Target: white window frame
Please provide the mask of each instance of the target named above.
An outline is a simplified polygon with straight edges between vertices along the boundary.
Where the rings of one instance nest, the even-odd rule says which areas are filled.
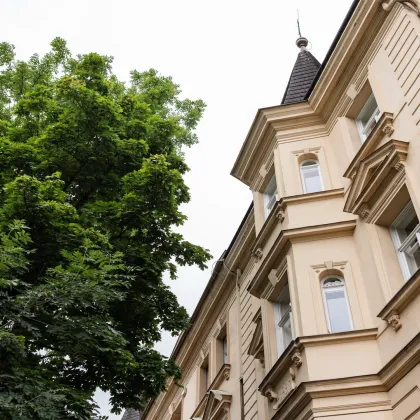
[[[274,308],[275,321],[276,329],[277,347],[278,351],[278,357],[280,357],[286,349],[291,342],[295,339],[294,322],[290,298],[289,288],[287,284],[283,289],[279,298],[275,303]],[[291,329],[291,334],[292,336],[290,341],[286,343],[286,334],[283,327],[290,321]],[[287,294],[289,295],[288,303],[281,302],[282,298]]]
[[[322,176],[321,171],[320,163],[317,159],[313,158],[314,159],[309,159],[305,160],[300,163],[300,171],[303,188],[304,194],[308,193],[306,187],[305,177],[304,175],[305,169],[303,168],[309,168],[314,169],[312,168],[316,167],[318,171],[319,181],[320,179],[321,188],[318,192],[324,191],[325,190]],[[309,162],[314,162],[317,164],[309,165],[304,165]]]
[[[356,123],[362,142],[364,142],[368,137],[373,130],[375,126],[379,120],[380,114],[380,110],[373,92],[369,97],[356,118]],[[376,102],[376,107],[373,113],[369,118],[365,126],[361,121],[362,117],[367,114],[367,109],[373,100]]]
[[[328,330],[329,333],[335,333],[332,330],[330,316],[328,308],[328,304],[326,296],[326,290],[343,290],[344,292],[346,307],[350,323],[350,331],[354,330],[354,326],[352,316],[350,305],[347,292],[345,281],[342,277],[334,275],[326,277],[321,281],[322,287],[322,291],[324,306],[324,310],[326,318]],[[335,285],[329,286],[324,285],[333,279],[338,280]]]
[[[267,219],[275,205],[278,200],[277,185],[276,181],[275,174],[274,174],[269,183],[264,193],[264,213],[265,219]]]
[[[413,204],[411,200],[405,207],[395,220],[390,227],[390,234],[396,250],[397,256],[405,281],[408,281],[414,273],[420,267],[416,267],[416,262],[409,258],[420,248],[420,223],[415,227],[408,237],[401,241],[399,230],[404,228],[404,224],[409,222],[414,215],[417,215]]]

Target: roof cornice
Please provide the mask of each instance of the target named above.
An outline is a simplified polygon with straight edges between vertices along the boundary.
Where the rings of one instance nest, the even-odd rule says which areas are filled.
[[[346,17],[346,24],[339,37],[333,42],[334,49],[327,57],[327,61],[323,63],[322,70],[308,100],[294,104],[277,106],[259,109],[231,172],[233,176],[250,186],[253,178],[260,168],[267,154],[272,152],[275,140],[280,138],[284,141],[295,138],[303,139],[309,136],[327,135],[331,129],[331,121],[337,118],[337,112],[344,113],[350,99],[345,94],[346,88],[355,73],[349,70],[349,66],[356,69],[363,59],[367,59],[373,54],[372,43],[380,31],[384,32],[384,23],[389,15],[382,9],[380,0],[360,0],[353,2],[354,12]],[[364,75],[358,77],[364,80]]]

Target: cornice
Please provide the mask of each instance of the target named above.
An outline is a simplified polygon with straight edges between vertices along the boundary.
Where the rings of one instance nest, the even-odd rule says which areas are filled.
[[[253,279],[248,287],[248,291],[256,297],[260,297],[265,285],[269,280],[268,276],[270,272],[276,265],[276,261],[280,256],[284,254],[291,242],[301,240],[309,240],[318,237],[341,235],[353,232],[356,226],[356,220],[347,221],[297,228],[282,230],[266,255],[262,257],[257,271]]]
[[[404,163],[408,153],[409,143],[396,140],[391,140],[361,160],[354,175],[347,199],[344,207],[344,211],[359,215],[369,223],[376,220],[380,215],[385,203],[396,194],[405,178],[405,168]]]
[[[380,371],[369,375],[357,376],[324,380],[318,380],[302,382],[283,400],[281,405],[273,410],[277,410],[271,420],[292,420],[299,416],[311,400],[321,398],[336,397],[381,392],[387,392],[391,389],[408,373],[420,363],[420,332],[390,360]],[[298,344],[292,343],[266,376],[258,389],[263,395],[267,394],[267,390],[274,389],[280,380],[284,380],[284,375],[288,375],[287,366],[290,366],[290,356],[294,350],[303,351]],[[372,330],[357,331],[352,337],[348,336],[351,342],[360,333],[360,340],[371,340],[376,329]],[[323,407],[322,411],[330,411],[343,408],[350,409],[359,409],[364,407],[363,403],[354,405]],[[375,408],[384,405],[385,410],[391,409],[390,401],[386,400],[376,403]],[[315,342],[317,337],[300,337],[301,345],[308,347],[309,343],[302,344],[306,339]],[[311,415],[321,410],[311,409],[300,418],[311,418]],[[324,345],[322,336],[320,336],[320,344]],[[373,407],[370,402],[365,408]],[[268,399],[271,395],[266,395]]]
[[[350,179],[353,179],[363,159],[367,157],[375,148],[382,138],[387,135],[391,135],[394,131],[393,124],[394,120],[393,113],[383,112],[378,122],[375,127],[366,140],[362,145],[353,159],[346,170],[343,176]]]
[[[211,390],[218,390],[220,386],[224,381],[228,381],[230,378],[231,365],[229,364],[224,364],[220,369],[215,378],[211,384],[209,388]]]
[[[406,307],[414,300],[415,300],[420,293],[420,268],[414,274],[385,306],[378,315],[378,317],[385,321],[394,328],[397,332],[402,326],[400,315],[404,309]]]
[[[331,334],[325,334],[313,336],[305,336],[297,338],[296,342],[296,346],[311,347],[330,345],[341,343],[359,342],[364,341],[376,340],[378,333],[378,328],[371,328],[373,329],[357,330]]]
[[[396,15],[404,9],[401,5],[395,7],[391,13],[386,13],[382,8],[379,1],[361,0],[357,6],[340,39],[328,61],[308,101],[287,105],[276,106],[259,110],[247,136],[232,170],[231,174],[249,186],[253,184],[258,173],[258,169],[277,144],[286,141],[293,141],[329,135],[338,117],[346,114],[352,102],[346,94],[349,85],[353,84],[359,92],[367,78],[367,68],[377,52],[389,26],[394,22]]]
[[[258,249],[262,249],[266,242],[273,232],[274,229],[277,224],[283,224],[287,216],[286,210],[288,206],[303,204],[335,198],[344,197],[344,188],[336,189],[306,194],[284,197],[277,201],[254,241],[251,247],[251,254],[255,255]]]

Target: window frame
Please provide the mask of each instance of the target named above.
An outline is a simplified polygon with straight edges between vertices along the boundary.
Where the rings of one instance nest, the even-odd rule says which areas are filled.
[[[291,304],[290,291],[288,284],[287,283],[282,290],[279,297],[274,303],[274,317],[276,332],[276,338],[278,354],[278,357],[280,357],[286,349],[291,342],[296,338],[294,328],[294,324],[293,313]],[[284,328],[288,321],[290,323],[291,337],[290,341],[286,342],[285,335],[286,333]],[[279,301],[287,294],[288,296],[288,303],[286,303]],[[286,311],[283,309],[287,305]]]
[[[350,304],[348,295],[347,290],[346,283],[343,277],[334,274],[325,277],[322,279],[321,284],[322,293],[324,306],[324,311],[327,323],[328,333],[333,334],[343,332],[347,332],[345,331],[333,332],[332,330],[328,304],[326,294],[326,290],[338,290],[342,289],[344,292],[346,307],[351,328],[347,331],[354,331],[354,324]],[[325,282],[332,279],[340,280],[341,284],[336,286],[325,286]]]
[[[227,334],[225,334],[225,335],[222,339],[222,366],[229,363],[228,355],[228,349]]]
[[[405,228],[404,223],[408,224],[414,215],[418,220],[419,217],[411,200],[410,200],[390,226],[390,231],[391,237],[403,275],[405,281],[408,281],[415,272],[420,268],[415,261],[409,259],[416,251],[420,249],[420,221],[409,235],[402,241],[399,231]],[[409,250],[410,244],[414,241],[418,242],[413,246],[417,249]]]
[[[266,220],[271,213],[275,205],[278,200],[278,191],[276,177],[274,173],[268,184],[263,194],[264,196],[264,217]],[[269,192],[272,188],[273,192]]]
[[[302,184],[304,194],[307,194],[320,192],[325,191],[325,188],[321,171],[320,161],[315,158],[310,158],[302,161],[299,165]],[[317,191],[309,192],[307,190],[304,173],[304,164],[309,162],[316,162],[316,165],[308,165],[305,167],[310,168],[316,167],[318,172],[319,182],[320,180],[321,189]]]
[[[358,131],[362,142],[365,142],[379,120],[380,112],[379,106],[375,96],[372,92],[364,104],[357,116],[355,120]],[[361,122],[363,115],[367,113],[367,109],[373,99],[375,101],[376,107],[365,124]],[[369,131],[366,129],[369,128]]]

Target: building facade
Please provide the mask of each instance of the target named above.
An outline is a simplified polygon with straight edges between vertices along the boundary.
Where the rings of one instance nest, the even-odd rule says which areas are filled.
[[[307,40],[301,37],[297,42],[300,51],[281,105],[259,110],[232,170],[232,175],[248,186],[253,194],[253,202],[230,245],[215,266],[212,276],[193,316],[190,329],[180,337],[172,355],[183,370],[182,387],[169,383],[167,392],[151,402],[140,418],[144,420],[277,420],[340,419],[347,420],[420,420],[420,144],[420,1],[359,0],[354,2],[322,66],[306,49]]]

